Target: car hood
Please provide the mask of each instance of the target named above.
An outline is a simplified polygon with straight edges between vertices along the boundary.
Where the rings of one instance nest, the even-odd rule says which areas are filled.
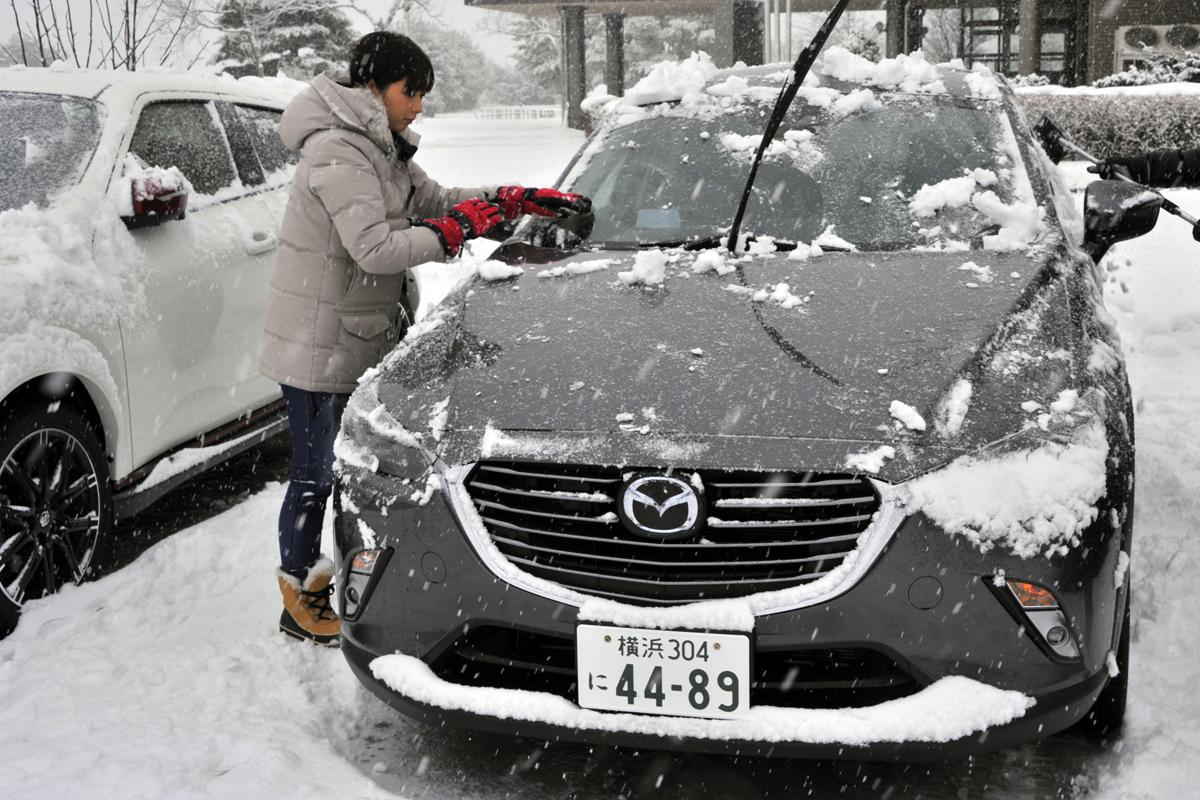
[[[951,456],[968,448],[969,442],[934,441],[934,415],[955,378],[969,371],[979,349],[1058,271],[1054,258],[1005,253],[835,253],[800,262],[781,254],[742,260],[739,271],[723,276],[693,273],[694,253],[674,253],[663,286],[624,285],[616,274],[631,267],[634,254],[591,252],[535,265],[519,250],[500,253],[507,262],[524,261],[525,273],[507,280],[477,283],[458,313],[457,366],[437,392],[449,397],[447,429],[460,444],[469,439],[487,455],[486,433],[556,434],[581,441],[702,441],[757,439],[811,440],[831,443],[841,459],[860,444],[904,441]],[[756,303],[746,290],[773,289],[783,282],[802,303],[789,309],[773,298]],[[896,421],[891,411],[895,400],[912,408],[927,422],[925,433]],[[586,264],[606,258],[607,268],[573,276],[545,277],[550,269]],[[1019,419],[976,427],[988,436],[1020,428]],[[396,386],[389,404],[402,406],[411,393]],[[1019,399],[1003,405],[1020,416]]]

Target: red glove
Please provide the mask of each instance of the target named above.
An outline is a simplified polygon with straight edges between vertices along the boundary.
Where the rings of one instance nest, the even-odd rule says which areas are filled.
[[[414,225],[430,228],[437,234],[447,257],[454,257],[459,254],[465,240],[485,235],[503,221],[503,214],[499,207],[482,199],[473,198],[461,202],[452,208],[447,216],[443,217],[414,221]]]
[[[580,194],[564,192],[549,188],[529,188],[517,185],[498,187],[495,196],[495,202],[503,211],[507,219],[511,220],[522,214],[529,214],[547,217],[557,217],[559,210],[569,210],[584,214],[592,208],[590,199]]]

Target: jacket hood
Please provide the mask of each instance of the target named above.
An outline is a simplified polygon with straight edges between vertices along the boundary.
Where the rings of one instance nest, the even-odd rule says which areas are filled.
[[[348,74],[344,71],[330,71],[318,76],[292,100],[284,112],[279,130],[282,141],[290,150],[299,151],[311,134],[332,129],[342,129],[365,136],[390,157],[395,156],[396,148],[382,101],[367,89],[350,87]],[[419,135],[411,131],[405,131],[399,135],[415,148],[420,140]]]

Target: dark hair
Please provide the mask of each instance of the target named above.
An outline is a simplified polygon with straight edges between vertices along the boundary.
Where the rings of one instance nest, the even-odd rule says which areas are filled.
[[[427,93],[433,88],[435,76],[432,64],[428,56],[413,40],[401,34],[385,31],[376,31],[363,36],[352,47],[349,60],[350,84],[356,87],[366,86],[373,80],[380,91],[400,80],[406,80],[406,94]]]

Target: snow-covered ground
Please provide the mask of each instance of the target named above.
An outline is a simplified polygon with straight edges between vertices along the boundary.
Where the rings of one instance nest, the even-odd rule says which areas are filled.
[[[1135,608],[1131,706],[1125,736],[1109,751],[1061,741],[944,768],[831,766],[813,772],[803,765],[563,747],[425,728],[406,721],[360,688],[337,652],[300,645],[276,633],[279,602],[273,571],[277,558],[274,528],[283,487],[275,484],[239,505],[156,545],[130,566],[106,578],[30,605],[16,633],[0,643],[0,798],[55,798],[460,797],[777,796],[781,786],[799,796],[940,797],[1041,797],[1160,798],[1193,796],[1192,762],[1200,751],[1200,694],[1192,683],[1198,655],[1194,607],[1200,602],[1200,539],[1191,531],[1200,515],[1200,260],[1200,247],[1177,220],[1164,216],[1154,234],[1116,249],[1107,261],[1109,301],[1121,328],[1138,410],[1138,498],[1133,570]],[[422,122],[421,165],[443,182],[551,182],[582,139],[580,135],[548,122],[479,122],[468,116],[449,115]],[[427,297],[454,281],[455,267],[423,267]],[[1184,207],[1200,210],[1200,192],[1171,192]],[[1080,167],[1068,166],[1069,179],[1079,186],[1087,177]]]

